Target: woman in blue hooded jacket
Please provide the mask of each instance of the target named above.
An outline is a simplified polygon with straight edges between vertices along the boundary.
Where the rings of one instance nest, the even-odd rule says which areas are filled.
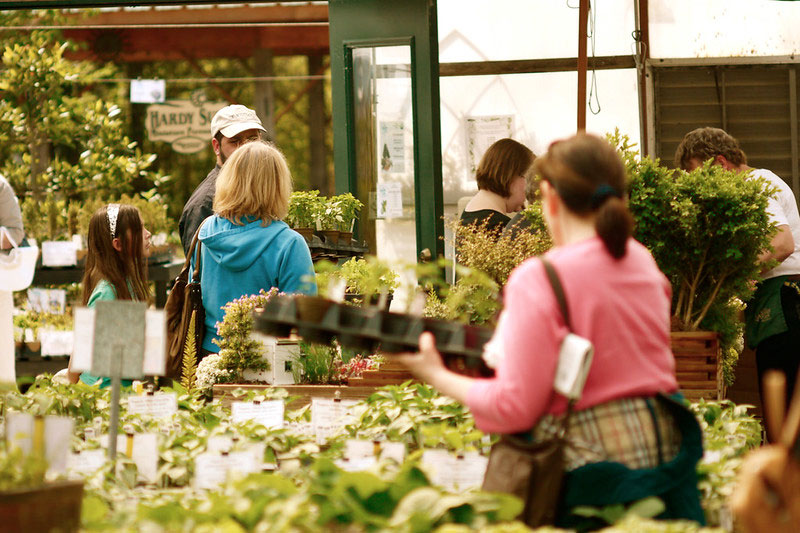
[[[308,247],[303,237],[281,220],[286,216],[292,187],[290,171],[283,155],[272,145],[256,140],[237,149],[224,165],[217,179],[213,207],[215,214],[205,220],[198,231],[198,239],[201,246],[201,284],[206,330],[202,346],[204,355],[218,352],[216,324],[222,321],[224,313],[222,308],[229,302],[244,296],[275,288],[284,293],[316,294],[313,265]]]

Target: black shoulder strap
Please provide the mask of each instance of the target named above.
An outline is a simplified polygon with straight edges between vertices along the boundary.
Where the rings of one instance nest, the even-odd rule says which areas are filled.
[[[562,284],[553,266],[546,258],[542,257],[541,259],[550,283],[552,287],[566,324],[569,330],[572,331],[569,310]]]
[[[541,257],[542,262],[565,321],[565,323],[569,331],[573,331],[571,324],[568,306],[562,284],[553,266],[545,257]],[[573,407],[576,402],[573,398],[568,401],[566,414],[562,421],[560,431],[560,437],[563,438],[566,434],[570,417],[573,411]],[[553,391],[554,396],[557,393]]]

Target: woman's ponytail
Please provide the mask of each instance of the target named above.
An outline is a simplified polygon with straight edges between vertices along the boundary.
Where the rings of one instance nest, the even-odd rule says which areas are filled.
[[[615,259],[625,256],[628,239],[632,235],[634,220],[623,199],[616,196],[610,196],[599,206],[596,212],[595,227],[598,235],[602,240],[606,248]]]

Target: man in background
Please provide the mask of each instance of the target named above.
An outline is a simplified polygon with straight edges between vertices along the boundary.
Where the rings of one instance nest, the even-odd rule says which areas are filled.
[[[750,176],[763,178],[777,191],[769,200],[767,209],[770,220],[777,224],[777,232],[771,239],[772,250],[764,250],[758,260],[764,264],[774,260],[778,261],[778,265],[767,271],[762,271],[763,278],[747,305],[745,314],[746,326],[746,338],[749,346],[755,349],[759,386],[763,403],[763,376],[769,368],[781,371],[786,375],[786,406],[792,397],[800,360],[800,255],[800,216],[794,194],[787,184],[777,175],[767,169],[754,169],[747,165],[747,159],[737,140],[722,129],[707,127],[696,129],[686,134],[676,151],[675,165],[690,172],[710,159],[725,169],[743,173],[746,179]]]
[[[210,129],[212,139],[211,144],[216,156],[216,166],[198,186],[192,194],[183,209],[179,223],[179,229],[181,241],[185,253],[188,254],[193,237],[202,222],[209,216],[213,214],[213,202],[216,180],[222,166],[225,162],[236,149],[248,142],[260,139],[261,133],[266,131],[254,110],[242,105],[235,104],[224,107],[217,112],[212,119]]]

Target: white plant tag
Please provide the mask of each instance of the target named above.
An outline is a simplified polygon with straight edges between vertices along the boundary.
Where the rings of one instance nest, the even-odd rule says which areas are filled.
[[[476,452],[469,452],[456,456],[445,450],[424,450],[422,458],[422,463],[431,474],[432,483],[457,492],[481,487],[488,462],[488,457],[483,456]]]
[[[260,470],[260,461],[257,465],[253,454],[249,452],[236,452],[226,455],[221,455],[210,453],[199,454],[195,461],[195,487],[203,489],[217,489],[230,475],[246,475]]]
[[[154,433],[142,433],[133,435],[133,443],[132,460],[136,464],[138,471],[138,478],[148,483],[156,483],[158,478],[157,474],[159,454],[158,453],[158,434]]]
[[[73,340],[74,340],[71,363],[71,370],[74,372],[86,372],[90,371],[92,364],[95,323],[95,310],[90,308],[82,307],[78,307],[74,309],[74,331]]]
[[[312,425],[317,438],[317,444],[324,444],[330,436],[334,435],[346,425],[349,408],[359,403],[354,400],[342,400],[338,401],[328,398],[312,398]]]
[[[47,416],[44,422],[45,453],[48,464],[48,473],[59,474],[64,473],[67,467],[68,459],[71,449],[71,440],[74,429],[74,421],[71,417]]]
[[[128,396],[128,410],[129,414],[139,414],[149,416],[156,418],[167,418],[173,415],[177,412],[177,393],[159,393],[152,395],[134,395]]]
[[[145,313],[145,338],[143,368],[143,374],[151,376],[163,376],[166,372],[166,316],[164,310],[152,309],[148,309]]]
[[[279,429],[283,428],[284,414],[284,400],[271,400],[260,402],[242,402],[236,401],[231,404],[232,419],[233,423],[241,423],[249,420],[253,420],[267,428],[272,428]]]
[[[569,332],[560,345],[559,358],[554,381],[554,389],[561,394],[570,399],[577,400],[581,397],[582,391],[589,372],[593,356],[593,346],[589,340]]]
[[[67,467],[68,477],[72,479],[80,479],[90,476],[99,470],[105,463],[107,454],[105,450],[101,449],[94,449],[70,454],[68,458]]]

